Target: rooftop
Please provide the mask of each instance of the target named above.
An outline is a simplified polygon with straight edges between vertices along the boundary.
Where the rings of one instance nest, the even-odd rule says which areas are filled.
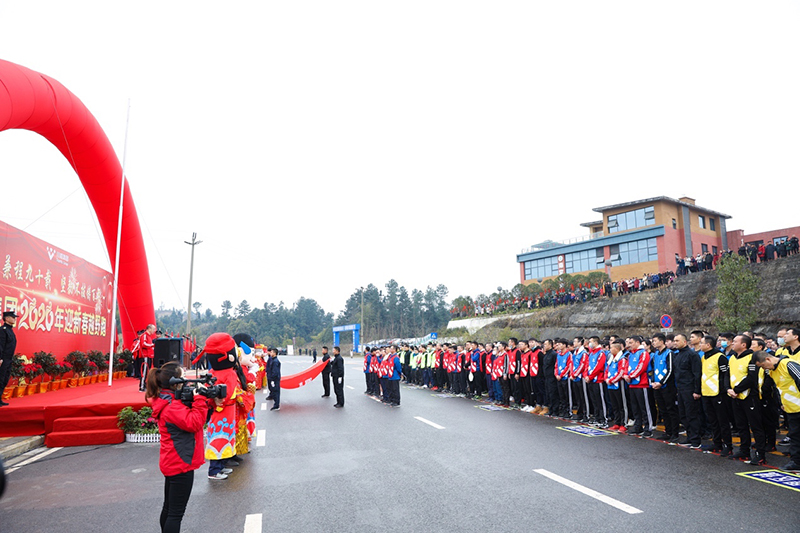
[[[718,216],[726,219],[733,218],[729,215],[695,205],[693,199],[689,198],[682,198],[678,200],[664,196],[650,198],[644,199],[612,205],[594,208],[593,211],[602,213],[606,211],[622,208],[636,206],[648,203],[652,203],[660,201],[673,203],[679,205],[688,207]]]

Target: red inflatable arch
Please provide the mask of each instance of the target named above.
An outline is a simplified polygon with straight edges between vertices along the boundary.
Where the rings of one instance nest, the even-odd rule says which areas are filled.
[[[56,147],[75,170],[92,204],[102,230],[113,269],[115,263],[119,200],[122,175],[121,165],[108,139],[95,118],[77,97],[54,79],[16,64],[0,60],[0,131],[11,129],[24,129],[40,134]],[[135,337],[136,329],[143,329],[148,323],[155,323],[153,300],[148,266],[139,221],[127,181],[124,192],[123,219],[120,252],[118,289],[120,316],[124,345],[129,347]]]

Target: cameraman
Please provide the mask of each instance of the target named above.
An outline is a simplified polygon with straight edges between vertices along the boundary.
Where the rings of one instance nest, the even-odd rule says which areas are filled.
[[[195,471],[204,463],[203,427],[207,416],[207,400],[194,389],[191,404],[187,405],[182,402],[180,390],[184,384],[169,385],[171,378],[182,378],[184,371],[176,362],[169,362],[157,369],[151,369],[147,375],[145,400],[152,405],[153,413],[159,428],[161,446],[159,466],[165,477],[164,494],[164,502],[160,517],[161,533],[179,532],[182,520],[192,489]]]

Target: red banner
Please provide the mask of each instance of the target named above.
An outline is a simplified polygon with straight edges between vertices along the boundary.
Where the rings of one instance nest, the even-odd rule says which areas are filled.
[[[18,341],[16,352],[31,357],[38,351],[50,352],[60,359],[71,351],[98,350],[107,354],[110,345],[113,278],[110,273],[84,260],[0,221],[0,260],[3,264],[0,279],[0,303],[3,311],[15,310],[18,316],[15,329]]]

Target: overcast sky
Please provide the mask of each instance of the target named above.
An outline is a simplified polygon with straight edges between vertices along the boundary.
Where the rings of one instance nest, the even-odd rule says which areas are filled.
[[[749,233],[799,225],[796,202],[800,138],[800,9],[797,2],[677,1],[396,1],[186,2],[36,1],[11,0],[0,3],[0,57],[54,77],[81,99],[100,122],[122,161],[128,98],[131,102],[126,171],[144,232],[156,307],[187,306],[191,234],[204,242],[196,248],[193,299],[219,313],[222,300],[291,304],[302,296],[316,299],[326,311],[338,313],[353,290],[370,282],[381,287],[392,278],[409,289],[446,284],[452,298],[512,287],[520,278],[515,255],[530,244],[585,235],[580,223],[600,219],[591,208],[655,196],[693,196],[699,205],[731,215],[727,228]],[[110,270],[93,211],[76,175],[61,154],[44,139],[28,131],[0,132],[0,219]]]

